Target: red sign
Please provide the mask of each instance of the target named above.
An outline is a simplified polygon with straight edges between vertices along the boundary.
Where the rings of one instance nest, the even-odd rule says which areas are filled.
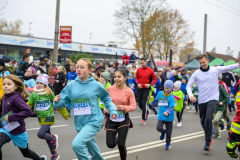
[[[71,43],[72,35],[72,26],[60,26],[60,43]]]

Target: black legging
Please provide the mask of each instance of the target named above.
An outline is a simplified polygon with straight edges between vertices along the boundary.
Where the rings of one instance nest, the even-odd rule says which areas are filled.
[[[35,160],[42,160],[37,154],[29,149],[27,145],[27,148],[23,149],[22,149],[18,147],[20,150],[22,154],[25,158],[29,158]],[[0,140],[1,138],[0,143],[0,160],[2,160],[2,153],[1,149],[4,144],[10,142],[11,140],[11,138],[6,134],[2,132],[0,132]]]
[[[107,130],[106,133],[107,146],[110,148],[113,148],[118,144],[119,151],[121,159],[122,160],[126,160],[127,154],[126,146],[125,143],[126,145],[126,140],[129,128],[129,126],[125,126],[120,128],[119,127],[118,131],[115,131]],[[118,132],[118,141],[116,141],[116,135]]]
[[[181,116],[180,118],[181,113],[180,112],[176,112],[176,115],[179,123],[181,120]]]

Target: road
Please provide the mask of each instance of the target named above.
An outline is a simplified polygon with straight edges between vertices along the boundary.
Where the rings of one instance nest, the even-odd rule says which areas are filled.
[[[205,143],[204,138],[204,134],[200,124],[200,120],[198,115],[194,114],[195,110],[189,109],[185,110],[183,116],[182,127],[178,127],[174,124],[172,136],[172,149],[168,151],[164,150],[165,146],[165,142],[159,140],[160,133],[156,131],[157,117],[151,113],[146,126],[140,126],[141,118],[141,112],[139,109],[129,114],[133,122],[134,128],[129,130],[126,144],[127,146],[128,160],[178,160],[182,159],[187,160],[198,160],[209,159],[214,160],[220,159],[222,160],[231,159],[226,152],[227,136],[227,131],[225,130],[221,132],[221,139],[215,139],[212,147],[212,151],[210,152],[203,151],[203,147]],[[57,150],[62,160],[78,160],[72,149],[72,141],[77,134],[74,128],[73,116],[67,121],[56,111],[56,123],[51,128],[52,133],[59,135],[59,146]],[[39,127],[40,127],[36,118],[29,118],[25,120],[29,139],[29,148],[31,149],[40,155],[46,155],[50,159],[51,155],[49,150],[45,141],[38,138],[37,134]],[[104,158],[108,160],[115,160],[120,159],[118,152],[118,148],[110,149],[106,146],[106,132],[103,128],[96,136],[95,138]],[[2,146],[3,160],[24,160],[18,148],[14,146],[12,142]],[[230,119],[233,121],[234,115],[230,115]],[[177,122],[176,117],[175,120]]]

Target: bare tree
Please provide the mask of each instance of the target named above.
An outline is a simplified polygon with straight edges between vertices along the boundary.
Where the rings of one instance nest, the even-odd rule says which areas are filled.
[[[166,0],[122,0],[119,2],[120,10],[115,11],[114,16],[116,19],[115,24],[117,28],[114,33],[116,34],[118,38],[132,40],[134,40],[136,44],[136,48],[140,51],[140,46],[138,45],[139,38],[141,41],[142,46],[141,48],[143,56],[146,57],[148,56],[146,52],[146,37],[151,36],[147,34],[146,35],[145,29],[146,31],[146,21],[156,12],[163,9],[163,5]]]
[[[0,12],[5,8],[8,2],[8,0],[7,0],[4,6],[0,8]],[[1,13],[0,15],[3,15],[5,13]]]

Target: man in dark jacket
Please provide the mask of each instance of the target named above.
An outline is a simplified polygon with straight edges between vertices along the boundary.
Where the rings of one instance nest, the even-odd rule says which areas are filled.
[[[131,52],[133,53],[130,55],[130,61],[128,61],[132,64],[135,63],[135,59],[141,59],[139,58],[136,56],[135,57],[135,52]]]
[[[19,64],[19,69],[17,69],[16,74],[18,76],[23,76],[26,72],[29,67],[29,63],[28,65],[29,59],[29,54],[25,54],[23,57],[23,61],[19,61],[20,65]]]

